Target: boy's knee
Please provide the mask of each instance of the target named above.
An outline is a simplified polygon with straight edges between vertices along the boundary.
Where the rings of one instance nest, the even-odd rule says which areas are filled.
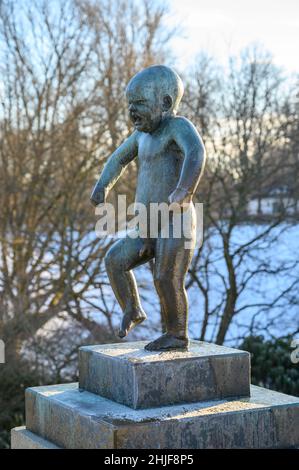
[[[163,290],[165,291],[179,288],[183,282],[174,275],[176,274],[164,273],[160,273],[154,276],[154,283],[157,290]]]

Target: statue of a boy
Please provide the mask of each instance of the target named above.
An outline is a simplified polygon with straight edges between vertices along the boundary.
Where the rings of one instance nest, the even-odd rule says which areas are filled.
[[[205,158],[204,146],[198,132],[190,121],[183,117],[176,115],[184,90],[182,81],[175,71],[168,67],[159,65],[149,67],[136,74],[130,81],[126,90],[130,117],[135,127],[134,131],[109,158],[91,195],[91,200],[94,205],[104,203],[108,192],[113,186],[129,162],[138,156],[139,164],[136,195],[136,202],[142,203],[147,207],[152,203],[176,203],[185,207],[186,203],[191,207],[191,216],[193,220],[191,238],[193,243],[186,248],[185,237],[176,238],[173,233],[172,218],[169,223],[169,237],[141,237],[133,238],[128,235],[114,243],[107,253],[105,259],[107,272],[115,295],[124,313],[119,332],[121,338],[126,336],[130,330],[147,318],[141,305],[132,269],[154,258],[154,283],[160,299],[166,332],[160,337],[147,345],[145,349],[159,351],[176,349],[183,350],[188,349],[188,302],[185,287],[185,277],[192,258],[195,242],[195,212],[192,198],[202,174]]]

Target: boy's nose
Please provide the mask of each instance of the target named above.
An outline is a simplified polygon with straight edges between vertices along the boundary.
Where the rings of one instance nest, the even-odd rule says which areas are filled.
[[[129,110],[130,112],[135,111],[136,111],[136,108],[134,104],[132,102],[129,106]]]

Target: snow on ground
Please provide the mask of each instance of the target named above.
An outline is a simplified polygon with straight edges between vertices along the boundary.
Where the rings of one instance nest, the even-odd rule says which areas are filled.
[[[237,304],[237,310],[248,305],[270,303],[290,284],[299,280],[299,265],[289,269],[299,257],[299,225],[284,225],[283,229],[279,227],[271,232],[271,236],[264,241],[260,241],[250,249],[238,271],[238,280],[242,279],[255,269],[256,265],[262,263],[264,268],[274,273],[264,272],[252,277],[245,290],[240,294]],[[238,343],[239,339],[245,335],[249,334],[249,327],[253,333],[262,334],[266,337],[272,336],[281,336],[299,327],[298,282],[287,297],[281,299],[273,308],[261,310],[260,306],[252,306],[244,310],[234,317],[229,329],[225,343],[233,345]],[[139,288],[143,306],[148,316],[148,320],[138,327],[130,334],[129,339],[150,339],[157,336],[160,330],[160,313],[158,298],[155,291],[151,272],[147,264],[134,270]],[[209,240],[211,263],[209,275],[210,280],[211,308],[219,302],[224,289],[221,275],[226,275],[224,259],[222,255],[220,238],[215,233]],[[190,336],[194,338],[199,337],[203,316],[203,297],[197,286],[192,286],[188,291],[189,302],[190,306],[189,323]],[[252,224],[237,227],[233,233],[233,249],[253,238],[261,232],[265,230],[265,226]],[[117,329],[121,316],[121,312],[115,301],[111,288],[108,284],[104,289],[105,300],[113,309],[113,322]],[[214,342],[219,318],[212,316],[209,321],[206,339]],[[289,270],[277,273],[276,268],[282,266],[283,263]],[[294,305],[290,306],[290,296],[295,300]],[[95,320],[100,321],[99,314],[95,313]],[[204,258],[206,249],[204,245]]]
[[[269,272],[264,272],[252,277],[246,288],[240,295],[236,306],[237,310],[246,306],[251,305],[234,317],[226,337],[225,343],[233,346],[238,344],[241,338],[251,333],[278,337],[294,331],[299,328],[299,298],[298,294],[299,280],[299,263],[295,264],[295,260],[299,261],[299,225],[286,225],[271,231],[271,236],[264,241],[260,241],[251,247],[238,269],[238,281],[249,275],[255,269],[257,265],[263,263],[263,268]],[[148,320],[134,330],[129,336],[128,340],[141,339],[152,339],[158,336],[161,329],[160,322],[160,307],[148,263],[134,270],[138,285],[143,306],[148,316]],[[208,276],[210,285],[210,310],[219,303],[224,291],[223,278],[227,276],[221,246],[221,239],[217,234],[213,234],[204,244],[202,259],[209,253],[210,261]],[[190,337],[199,338],[202,324],[204,307],[203,296],[197,286],[193,285],[188,291],[189,305],[189,325]],[[246,224],[235,228],[232,238],[233,244],[232,249],[236,249],[266,229],[264,225]],[[101,280],[104,281],[103,292],[106,305],[113,312],[112,320],[116,331],[122,315],[111,289],[103,266],[101,270]],[[205,340],[215,342],[220,317],[215,315],[210,317]],[[286,297],[281,298],[277,304],[269,310],[251,304],[261,304],[270,302],[291,283],[295,284]],[[107,325],[107,319],[97,310],[90,312],[90,305],[82,303],[82,307],[89,310],[89,315],[98,322]],[[86,296],[99,306],[103,302],[97,289],[90,287]],[[43,329],[43,334],[48,335],[48,331],[57,328],[56,320],[51,320]],[[284,264],[287,270],[277,273],[276,268]],[[90,233],[86,235],[90,240],[96,234]],[[85,282],[82,278],[80,283]]]

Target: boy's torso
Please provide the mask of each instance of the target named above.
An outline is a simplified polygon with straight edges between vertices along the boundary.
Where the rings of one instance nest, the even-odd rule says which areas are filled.
[[[152,134],[144,133],[140,133],[138,140],[138,174],[136,196],[136,201],[147,205],[152,202],[167,202],[170,195],[177,185],[182,167],[184,157],[182,152],[174,141],[171,130],[172,123],[174,118],[162,123],[156,131]]]

